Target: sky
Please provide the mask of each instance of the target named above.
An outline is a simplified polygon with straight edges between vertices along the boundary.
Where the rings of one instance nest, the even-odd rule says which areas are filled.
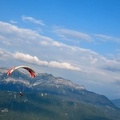
[[[30,66],[38,73],[47,73],[52,74],[57,77],[62,77],[66,79],[70,80],[74,83],[84,85],[87,90],[92,91],[98,94],[107,96],[109,99],[113,99],[120,98],[120,13],[120,1],[118,0],[18,0],[1,0],[0,3],[0,67],[6,67],[8,68],[19,65],[26,65]]]

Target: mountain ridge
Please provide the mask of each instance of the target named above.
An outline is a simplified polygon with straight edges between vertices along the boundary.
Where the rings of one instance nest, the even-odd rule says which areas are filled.
[[[7,76],[7,69],[3,67],[0,71],[0,119],[9,120],[17,119],[18,120],[27,120],[25,119],[33,120],[37,119],[38,120],[42,119],[43,120],[51,120],[49,119],[56,120],[81,120],[120,120],[120,109],[115,106],[106,96],[97,94],[91,91],[88,91],[83,85],[79,85],[75,84],[69,80],[59,77],[55,77],[51,74],[43,73],[38,73],[36,77],[34,79],[30,78],[28,74],[22,72],[17,70],[12,74],[9,76]],[[19,93],[21,91],[22,91],[24,95],[20,98]]]
[[[51,74],[43,73],[38,73],[35,78],[30,78],[28,74],[27,75],[18,70],[14,71],[10,76],[7,76],[7,70],[6,68],[2,68],[1,70],[0,68],[0,89],[2,90],[4,90],[21,91],[17,88],[24,88],[24,92],[34,91],[37,92],[49,93],[63,96],[67,96],[69,99],[72,95],[72,99],[76,99],[75,100],[84,102],[96,105],[104,106],[108,107],[107,106],[114,108],[116,108],[116,107],[106,96],[97,94],[93,92],[86,90],[84,86],[83,85],[79,85],[75,84],[69,80],[67,80],[61,77],[55,77]]]

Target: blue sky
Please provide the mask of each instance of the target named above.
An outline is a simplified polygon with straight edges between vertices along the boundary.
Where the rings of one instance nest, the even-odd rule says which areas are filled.
[[[84,87],[89,90],[106,96],[111,99],[116,98],[120,98],[120,33],[120,13],[119,15],[120,7],[120,0],[19,0],[21,1],[13,0],[5,0],[0,2],[0,67],[9,67],[23,64],[26,65],[26,64],[34,68],[38,72],[44,72],[51,73],[55,76],[59,76],[71,80],[75,83],[86,86]]]

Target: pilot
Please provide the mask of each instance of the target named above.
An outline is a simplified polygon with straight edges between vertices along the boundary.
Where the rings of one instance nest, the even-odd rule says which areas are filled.
[[[21,92],[19,92],[19,96],[22,97],[23,95],[23,93]]]

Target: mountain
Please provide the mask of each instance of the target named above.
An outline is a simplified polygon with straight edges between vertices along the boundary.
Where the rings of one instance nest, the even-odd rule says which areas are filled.
[[[78,85],[70,81],[60,77],[55,77],[51,74],[44,73],[40,73],[34,78],[30,78],[28,74],[22,72],[17,70],[15,71],[9,76],[6,75],[8,69],[4,68],[0,68],[0,95],[1,97],[0,102],[0,106],[1,114],[4,120],[9,120],[7,119],[11,116],[10,120],[14,119],[14,116],[17,120],[22,119],[22,120],[27,119],[31,120],[35,119],[50,120],[50,119],[55,120],[63,119],[64,120],[115,120],[120,120],[120,109],[115,106],[106,96],[97,94],[93,92],[86,90],[86,88],[82,85]],[[25,95],[23,97],[19,97],[18,92],[20,92],[21,90],[24,94]]]
[[[116,110],[117,109],[112,109],[105,107],[99,107],[88,104],[87,104],[80,102],[75,102],[67,100],[66,100],[62,97],[57,96],[52,94],[47,94],[43,96],[43,95],[39,93],[40,94],[29,92],[31,93],[26,93],[24,97],[19,97],[17,93],[16,92],[6,91],[0,91],[0,95],[2,99],[0,99],[0,119],[3,120],[62,120],[60,119],[65,120],[119,120],[120,118],[120,111]]]
[[[114,104],[118,107],[120,108],[120,99],[115,99],[110,101],[114,102],[112,103]]]
[[[43,73],[36,74],[38,75],[34,78],[30,78],[29,75],[27,75],[17,70],[15,71],[9,76],[6,75],[8,69],[2,68],[0,70],[0,90],[17,91],[21,91],[23,90],[25,92],[35,91],[36,92],[51,93],[51,94],[64,96],[69,98],[70,96],[71,100],[86,102],[92,104],[104,106],[107,106],[115,108],[116,106],[106,97],[102,95],[97,94],[93,92],[86,90],[84,86],[83,85],[79,85],[75,84],[69,80],[64,79],[64,78],[59,77],[55,77],[51,74]],[[72,99],[71,97],[72,95]]]

